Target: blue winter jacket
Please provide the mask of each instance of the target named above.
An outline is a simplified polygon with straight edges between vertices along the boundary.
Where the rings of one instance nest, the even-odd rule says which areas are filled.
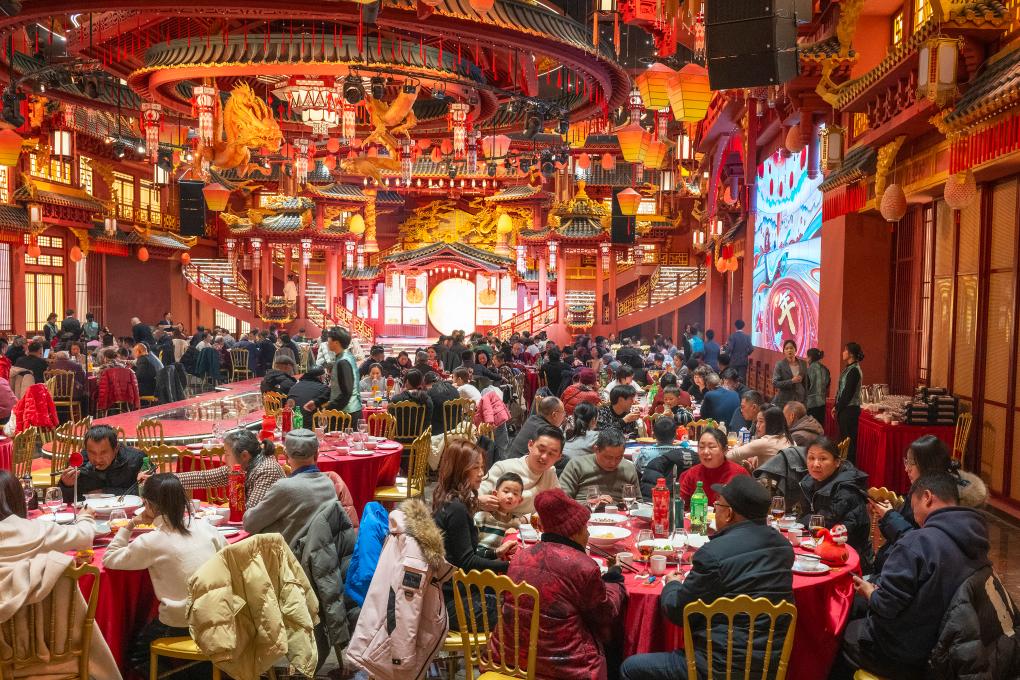
[[[379,502],[368,502],[363,511],[353,555],[348,568],[345,585],[345,593],[360,606],[364,604],[365,598],[381,555],[382,547],[389,531],[387,511]]]

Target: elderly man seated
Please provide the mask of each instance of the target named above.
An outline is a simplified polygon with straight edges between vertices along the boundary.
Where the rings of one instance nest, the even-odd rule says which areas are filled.
[[[119,494],[137,490],[136,481],[142,465],[144,454],[139,450],[120,443],[115,430],[107,425],[95,425],[85,434],[85,445],[84,462],[80,467],[69,469],[61,476],[59,485],[66,502],[71,502],[74,494],[75,479],[77,479],[78,500],[86,494],[95,492]]]
[[[638,490],[639,478],[634,463],[624,459],[625,437],[620,431],[614,428],[608,428],[600,431],[593,447],[594,454],[574,457],[566,465],[559,477],[560,486],[567,495],[579,501],[586,502],[588,488],[593,486],[597,488],[602,497],[602,503],[615,504],[623,499],[623,485],[630,484]]]
[[[272,368],[267,372],[260,384],[260,391],[264,394],[267,392],[276,392],[287,395],[296,382],[294,375],[296,367],[296,362],[290,357],[285,354],[274,357]]]
[[[244,529],[250,533],[280,533],[288,543],[294,538],[323,504],[337,499],[336,489],[332,481],[320,471],[316,464],[319,442],[314,432],[307,429],[295,429],[286,434],[284,445],[288,465],[291,469],[289,476],[274,483],[266,493],[261,503],[246,510],[243,519]]]
[[[797,446],[809,446],[824,434],[824,426],[813,417],[807,414],[807,410],[804,404],[798,401],[788,401],[783,408],[783,413],[789,428],[790,434]]]

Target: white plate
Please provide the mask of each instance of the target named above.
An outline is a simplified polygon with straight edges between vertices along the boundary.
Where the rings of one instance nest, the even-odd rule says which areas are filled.
[[[804,529],[804,525],[800,523],[795,523],[788,526],[781,526],[777,527],[782,531],[785,532],[790,530],[795,529],[803,531]]]
[[[674,546],[669,538],[655,538],[639,543],[637,547],[650,545],[653,546],[653,554],[673,556],[676,551],[676,546]]]
[[[802,563],[795,560],[792,571],[796,574],[803,575],[810,575],[810,576],[827,574],[831,570],[830,566],[823,563],[819,563],[817,568],[807,569]]]
[[[652,508],[650,505],[649,506],[642,505],[635,509],[632,509],[629,513],[632,518],[638,519],[649,522],[652,520],[653,514]]]
[[[353,450],[353,449],[349,451],[349,455],[354,456],[371,456],[375,455],[375,450]]]
[[[589,542],[599,547],[609,547],[631,535],[631,531],[625,528],[616,526],[599,526],[590,530]]]
[[[86,500],[85,504],[94,509],[97,515],[104,516],[108,516],[114,509],[123,509],[127,513],[133,512],[143,504],[141,498],[135,495],[125,495],[123,501],[118,503],[118,497],[114,496],[110,498],[94,500]]]
[[[74,519],[74,513],[70,512],[58,512],[55,516],[57,524],[66,524],[71,523]],[[37,519],[50,522],[54,521],[54,514],[47,512]]]
[[[620,513],[594,513],[590,515],[589,523],[595,525],[612,525],[625,523],[628,519],[627,515]]]
[[[704,535],[687,533],[687,537],[686,544],[696,550],[709,542],[709,537]]]

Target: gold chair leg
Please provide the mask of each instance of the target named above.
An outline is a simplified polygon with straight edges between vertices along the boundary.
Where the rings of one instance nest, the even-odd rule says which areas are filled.
[[[159,680],[158,665],[158,660],[159,656],[156,652],[150,649],[150,675],[149,673],[150,680]]]
[[[454,653],[450,653],[446,660],[447,672],[448,676],[448,680],[454,680],[456,676],[457,666],[457,657]]]
[[[213,663],[212,668],[212,680],[221,680],[221,673],[219,669]]]

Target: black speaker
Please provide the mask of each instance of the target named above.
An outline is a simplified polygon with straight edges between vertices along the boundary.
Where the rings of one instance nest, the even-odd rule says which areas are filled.
[[[622,189],[613,189],[612,200],[611,225],[611,233],[612,243],[617,244],[632,244],[635,239],[635,217],[623,215],[621,211],[617,195]]]
[[[799,71],[796,43],[797,34],[796,13],[801,0],[732,0],[725,2],[706,3],[706,51],[710,85],[713,90],[765,86],[783,83],[795,77]]]
[[[202,190],[205,185],[199,181],[179,181],[180,234],[184,236],[203,236],[205,232],[205,217],[206,207]]]

